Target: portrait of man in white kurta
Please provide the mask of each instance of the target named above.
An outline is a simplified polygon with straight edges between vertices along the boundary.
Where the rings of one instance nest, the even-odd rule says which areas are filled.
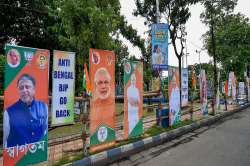
[[[138,88],[136,86],[136,75],[133,73],[131,76],[131,84],[128,88],[127,90],[128,106],[128,114],[129,130],[129,134],[131,133],[134,127],[135,127],[139,120],[139,110],[140,96]]]

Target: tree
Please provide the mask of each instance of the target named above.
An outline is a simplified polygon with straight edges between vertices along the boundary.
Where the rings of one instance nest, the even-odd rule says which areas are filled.
[[[58,44],[57,37],[49,27],[53,25],[56,19],[51,15],[50,5],[52,1],[36,0],[28,0],[18,1],[8,0],[4,0],[0,2],[0,18],[1,22],[0,29],[0,53],[3,53],[4,44],[9,42],[14,41],[18,44],[32,47],[54,49],[58,48]]]
[[[229,71],[234,71],[238,79],[244,80],[244,73],[247,62],[250,62],[250,28],[249,19],[239,13],[238,14],[234,14],[226,16],[222,19],[220,19],[216,22],[215,31],[216,41],[215,39],[216,47],[216,52],[218,63],[220,63],[223,71],[223,77],[227,78]],[[207,32],[204,36],[205,46],[208,50],[211,50],[211,37]]]
[[[26,46],[52,50],[56,49],[76,52],[76,93],[80,93],[81,89],[83,69],[83,61],[88,62],[88,56],[89,48],[93,48],[114,50],[117,56],[117,62],[124,58],[128,58],[128,50],[119,39],[119,36],[122,35],[130,41],[134,45],[139,47],[143,53],[145,52],[144,41],[137,35],[137,31],[132,28],[125,19],[125,17],[120,15],[120,2],[111,0],[104,1],[100,0],[92,0],[88,1],[76,0],[54,0],[50,1],[38,0],[31,0],[17,1],[5,0],[0,3],[0,19],[2,24],[0,26],[0,53],[3,53],[3,48],[5,44],[15,40],[15,44]]]
[[[225,18],[224,17],[232,12],[237,2],[237,0],[201,0],[201,1],[205,8],[205,11],[201,14],[201,18],[204,24],[209,25],[211,38],[211,46],[212,46],[210,50],[208,50],[208,53],[213,56],[214,74],[214,87],[213,85],[214,90],[214,94],[218,94],[217,93],[217,89],[218,85],[217,78],[217,61],[215,37],[215,31],[214,29],[216,25],[216,21],[221,18]],[[213,105],[215,107],[216,95],[214,95],[213,101]],[[213,108],[213,113],[214,115],[215,111],[214,107]]]
[[[170,35],[171,43],[173,45],[175,54],[178,59],[179,63],[179,67],[180,83],[181,81],[181,58],[184,54],[184,44],[185,40],[184,39],[186,34],[185,29],[185,25],[191,14],[189,10],[189,6],[199,1],[197,0],[164,0],[166,1],[160,0],[159,3],[159,10],[160,12],[168,22]],[[135,17],[139,15],[146,18],[146,20],[145,24],[150,25],[153,23],[156,23],[157,18],[156,9],[156,5],[155,1],[149,0],[144,0],[143,2],[140,0],[136,0],[136,3],[137,9],[134,13]],[[180,45],[180,49],[178,51],[178,44]],[[181,90],[180,92],[180,97],[181,95]]]
[[[99,0],[92,0],[88,1],[76,0],[66,0],[64,1],[57,1],[56,4],[59,9],[58,16],[60,21],[53,27],[58,31],[62,31],[59,35],[59,39],[60,43],[64,46],[66,50],[75,50],[77,54],[76,57],[76,73],[78,76],[76,80],[76,88],[79,93],[81,90],[81,82],[83,65],[83,61],[88,63],[88,58],[89,48],[94,48],[110,50],[114,50],[116,54],[117,58],[118,65],[120,65],[120,61],[128,56],[127,48],[123,46],[119,39],[119,35],[122,35],[126,38],[133,44],[141,49],[143,53],[144,47],[144,42],[137,34],[136,30],[133,29],[132,26],[127,24],[124,17],[120,15],[120,1],[106,0],[107,1]],[[120,66],[116,66],[117,68]]]

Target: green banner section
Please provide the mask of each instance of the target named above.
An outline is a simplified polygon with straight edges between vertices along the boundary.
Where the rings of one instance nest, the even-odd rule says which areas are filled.
[[[130,77],[134,70],[134,65],[132,65],[137,63],[133,61],[126,60],[124,63],[124,85],[126,85],[130,79]]]
[[[7,61],[6,60],[5,67],[5,73],[9,76],[5,77],[4,85],[5,89],[9,85],[19,72],[33,56],[37,49],[33,48],[22,47],[18,46],[6,45],[5,48],[5,53]],[[10,71],[12,72],[9,72]]]
[[[143,118],[141,118],[132,131],[129,135],[129,138],[134,137],[135,137],[139,136],[143,134]]]
[[[40,162],[47,161],[48,153],[47,155],[48,147],[48,142],[47,144],[48,139],[48,135],[45,135],[38,143],[34,143],[34,148],[33,146],[32,150],[28,150],[28,151],[24,156],[24,157],[19,160],[16,164],[16,166],[23,166],[27,165],[36,164]]]
[[[99,126],[97,129],[90,138],[90,146],[92,146],[115,140],[116,136],[115,135],[115,131],[114,129],[107,126],[108,125],[102,124],[104,125]]]

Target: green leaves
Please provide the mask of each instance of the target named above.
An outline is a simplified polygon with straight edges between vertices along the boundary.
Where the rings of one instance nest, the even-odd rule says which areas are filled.
[[[223,19],[218,19],[216,23],[215,31],[216,41],[216,53],[218,60],[218,61],[221,65],[224,71],[228,72],[227,73],[231,70],[236,72],[236,76],[241,79],[243,80],[244,78],[245,63],[246,65],[250,60],[250,28],[249,19],[244,16],[243,15],[238,13],[239,14],[225,16]],[[205,45],[208,49],[209,51],[211,48],[211,39],[207,32],[205,36]]]

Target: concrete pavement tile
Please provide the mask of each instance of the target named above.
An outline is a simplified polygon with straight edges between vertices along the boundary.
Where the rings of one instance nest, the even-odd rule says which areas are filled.
[[[129,166],[133,164],[130,160],[125,160],[120,162],[117,164],[120,166]]]
[[[137,153],[137,154],[130,156],[129,159],[133,162],[143,157],[140,153]]]
[[[148,149],[149,150],[145,150],[139,153],[140,155],[144,157],[149,156],[151,155],[149,154],[153,153]]]
[[[119,166],[118,163],[114,163],[110,165],[108,166]]]

